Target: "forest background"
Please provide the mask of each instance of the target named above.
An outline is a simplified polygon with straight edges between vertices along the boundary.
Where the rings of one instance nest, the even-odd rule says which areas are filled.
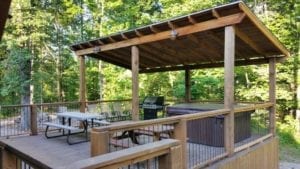
[[[156,22],[234,1],[230,0],[13,0],[10,11],[11,18],[7,22],[4,35],[0,45],[0,105],[77,101],[79,97],[79,71],[78,60],[69,48],[71,44],[96,38],[102,36]],[[294,0],[249,0],[245,2],[252,10],[288,49],[292,55],[283,63],[278,64],[277,71],[277,109],[278,129],[282,144],[287,144],[300,149],[297,133],[300,125],[297,121],[297,112],[300,100],[299,73],[300,5]],[[131,72],[122,68],[90,58],[86,59],[87,96],[88,100],[126,99],[131,98]],[[235,71],[235,99],[245,101],[263,101],[268,99],[268,65],[236,67]],[[184,99],[184,72],[176,71],[163,73],[144,74],[140,75],[140,97],[151,95],[163,95],[168,99]],[[206,70],[192,70],[192,99],[203,100],[223,100],[224,84],[223,69],[208,69]]]

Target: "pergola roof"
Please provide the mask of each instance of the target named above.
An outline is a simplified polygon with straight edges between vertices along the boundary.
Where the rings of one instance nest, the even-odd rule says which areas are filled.
[[[184,16],[145,26],[136,29],[118,33],[97,39],[72,45],[71,48],[77,55],[85,55],[92,57],[129,69],[131,68],[131,46],[137,46],[139,49],[139,63],[140,73],[176,70],[193,69],[217,67],[223,67],[224,63],[224,26],[234,25],[236,37],[235,56],[235,61],[236,65],[247,65],[268,63],[270,58],[274,57],[279,58],[283,58],[289,56],[289,52],[278,40],[259,20],[242,1],[233,3],[201,11]]]
[[[0,41],[3,34],[4,29],[6,20],[8,16],[9,7],[10,7],[11,0],[1,0],[0,3]]]

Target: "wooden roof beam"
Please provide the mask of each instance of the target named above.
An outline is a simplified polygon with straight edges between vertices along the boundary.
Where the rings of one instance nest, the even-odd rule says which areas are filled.
[[[97,41],[100,45],[104,45],[105,43],[99,39]]]
[[[290,56],[290,54],[289,52],[280,42],[269,30],[251,11],[244,3],[239,3],[239,7],[245,14],[254,24],[273,44],[277,47],[279,51],[281,51],[286,57]]]
[[[211,31],[207,31],[207,33],[205,35],[212,39],[220,46],[224,46],[223,42],[224,40],[217,36]],[[237,55],[246,59],[246,60],[250,59],[246,57],[237,50],[235,51],[236,55]]]
[[[218,13],[216,9],[212,9],[212,13],[213,17],[218,18],[220,18],[221,17],[219,13]]]
[[[94,46],[91,42],[90,40],[88,43],[89,47]]]
[[[140,37],[144,36],[140,31],[136,30],[134,30],[137,36]]]
[[[201,44],[197,38],[194,34],[190,34],[188,35],[187,35],[190,40],[197,44]],[[216,61],[209,57],[208,58],[204,58],[204,57],[195,52],[192,51],[194,50],[189,51],[193,53],[193,55],[198,56],[200,56],[201,59],[206,59],[210,61],[210,62],[214,62]],[[170,21],[169,20],[168,25],[172,30],[173,30],[177,28],[178,26],[173,23]],[[220,56],[222,55],[217,55]]]
[[[113,39],[110,35],[108,38],[110,42],[115,43],[116,41],[117,40]]]
[[[113,60],[118,60],[122,62],[123,63],[125,63],[129,60],[124,57],[125,55],[123,54],[127,52],[121,53],[117,51],[119,50],[115,50],[113,51],[106,51],[105,54],[108,54],[112,56],[110,57],[116,58]],[[141,67],[146,67],[148,66],[142,63],[139,63]],[[130,58],[129,55],[128,57]]]
[[[160,30],[152,25],[151,24],[150,29],[153,33],[155,33],[162,32]]]
[[[199,41],[199,40],[195,35],[191,34],[189,35],[188,36],[189,40],[190,40],[196,44],[197,44],[200,46],[198,47],[205,46],[203,47],[214,55],[219,56],[217,57],[222,58],[222,55],[220,54],[214,49],[209,45],[206,44],[206,43]],[[210,57],[209,58],[205,58],[207,59],[211,62],[213,63],[216,61]]]
[[[97,54],[93,54],[89,56],[92,57],[99,59],[99,58],[104,61],[115,65],[121,67],[125,68],[126,69],[131,69],[131,66],[129,65],[123,64],[125,63],[120,63],[120,62],[114,59],[110,59],[114,57],[108,54],[100,53]],[[104,56],[108,56],[109,57],[104,57]]]
[[[265,54],[264,54],[265,52],[254,42],[253,41],[248,35],[243,32],[236,26],[234,27],[235,29],[235,33],[238,37],[252,48],[258,53],[264,56],[265,58]]]
[[[196,44],[200,45],[201,43],[198,39],[194,34],[190,34],[186,36],[190,39],[190,40]],[[207,59],[211,62],[215,62],[216,61],[211,58],[210,57],[206,58],[205,58],[197,53],[192,53],[197,56],[198,56],[202,59]],[[178,26],[173,23],[169,21],[168,24],[168,26],[172,29],[176,29]],[[192,19],[195,19],[190,16],[189,17]],[[195,22],[193,21],[191,22],[196,23],[196,20]],[[192,49],[191,52],[193,52]],[[218,56],[220,56],[219,54]]]
[[[130,39],[123,33],[121,33],[121,37],[125,40],[126,40]]]
[[[179,57],[174,57],[174,55],[173,55],[168,51],[165,52],[164,50],[160,50],[161,46],[161,45],[154,43],[150,44],[147,44],[147,45],[151,50],[152,48],[152,52],[156,53],[157,55],[161,54],[159,55],[164,56],[164,60],[165,59],[169,62],[175,62],[179,64],[181,63],[181,60],[177,58]]]
[[[192,24],[196,24],[197,22],[190,14],[188,17],[189,22]]]
[[[168,24],[169,28],[173,30],[177,28],[177,26],[173,23],[170,21],[168,21]]]
[[[150,59],[157,63],[168,63],[172,60],[165,59],[169,56],[164,55],[166,54],[164,53],[163,53],[152,47],[148,45],[139,45],[139,47],[143,53],[144,54],[145,52],[152,56],[153,57],[149,57],[149,59]],[[160,58],[156,58],[155,56],[157,55],[164,56],[166,57]]]
[[[178,36],[183,36],[194,33],[219,28],[224,26],[237,24],[239,23],[244,19],[245,15],[244,13],[239,13],[235,14],[226,16],[220,18],[198,23],[193,25],[190,25],[178,28],[175,30],[178,32]],[[101,51],[105,51],[110,50],[136,45],[148,43],[161,40],[168,39],[170,38],[170,31],[165,31],[154,34],[152,34],[134,38],[113,43],[100,46]],[[76,51],[76,55],[85,55],[93,53],[93,48],[97,47],[96,45],[95,47],[78,50]]]
[[[172,71],[176,71],[190,69],[190,70],[197,69],[202,69],[213,68],[222,67],[224,66],[224,62],[220,62],[216,63],[209,63],[190,65],[186,65],[167,67],[161,67],[157,68],[145,69],[140,70],[140,73],[148,73],[161,72]],[[238,66],[243,66],[255,64],[257,65],[261,64],[265,64],[269,63],[269,59],[264,59],[253,59],[249,61],[250,60],[239,60],[235,61],[235,65]],[[279,59],[281,58],[277,58],[275,59]]]

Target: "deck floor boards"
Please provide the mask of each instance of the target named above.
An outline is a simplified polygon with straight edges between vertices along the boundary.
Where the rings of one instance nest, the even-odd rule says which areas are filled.
[[[43,135],[36,136],[27,136],[14,138],[6,139],[1,140],[1,142],[18,150],[25,153],[29,156],[43,163],[52,168],[56,168],[58,167],[67,165],[79,160],[85,159],[90,157],[90,142],[82,143],[74,145],[68,145],[66,142],[66,137],[63,137],[48,139]]]
[[[77,161],[89,158],[90,156],[90,142],[88,142],[72,145],[68,145],[66,141],[66,137],[59,137],[57,138],[47,139],[43,134],[35,136],[26,136],[18,137],[7,139],[0,139],[0,143],[10,146],[19,151],[52,168],[62,167]],[[195,165],[202,163],[226,152],[223,147],[215,147],[191,143],[187,143],[187,159],[189,168]],[[260,136],[253,136],[241,142],[235,144],[235,146],[239,146],[259,137]],[[141,136],[142,144],[144,144],[147,142],[151,142],[154,140],[148,136]],[[111,151],[121,150],[120,149],[111,147]],[[128,146],[136,146],[138,145],[132,145],[129,140]]]

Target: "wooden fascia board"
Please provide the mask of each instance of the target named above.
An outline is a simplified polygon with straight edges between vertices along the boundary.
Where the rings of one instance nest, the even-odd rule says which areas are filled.
[[[125,47],[153,42],[162,40],[170,38],[170,32],[169,30],[167,31],[161,32],[134,38],[113,43],[93,47],[75,51],[76,55],[85,55],[93,53],[95,48],[100,48],[100,51],[105,51],[112,50]],[[207,21],[199,23],[193,25],[189,25],[184,27],[177,28],[176,31],[178,34],[178,36],[183,36],[194,33],[209,30],[218,28],[230,25],[238,24],[239,23],[244,19],[245,15],[244,13],[238,13],[236,14],[230,15]]]
[[[215,68],[224,67],[224,63],[223,62],[219,62],[217,63],[209,63],[193,65],[188,65],[169,67],[165,67],[148,69],[140,70],[140,73],[153,73],[158,72],[175,71],[190,69],[191,70],[196,69],[200,69]],[[264,58],[262,59],[243,60],[239,60],[235,61],[235,65],[238,66],[254,65],[265,64],[269,63],[269,59],[268,58]],[[276,58],[277,60],[281,60],[283,58]]]
[[[283,45],[269,30],[259,19],[244,3],[239,3],[239,7],[247,16],[258,29],[274,44],[284,55],[288,57],[290,54],[288,50]]]

